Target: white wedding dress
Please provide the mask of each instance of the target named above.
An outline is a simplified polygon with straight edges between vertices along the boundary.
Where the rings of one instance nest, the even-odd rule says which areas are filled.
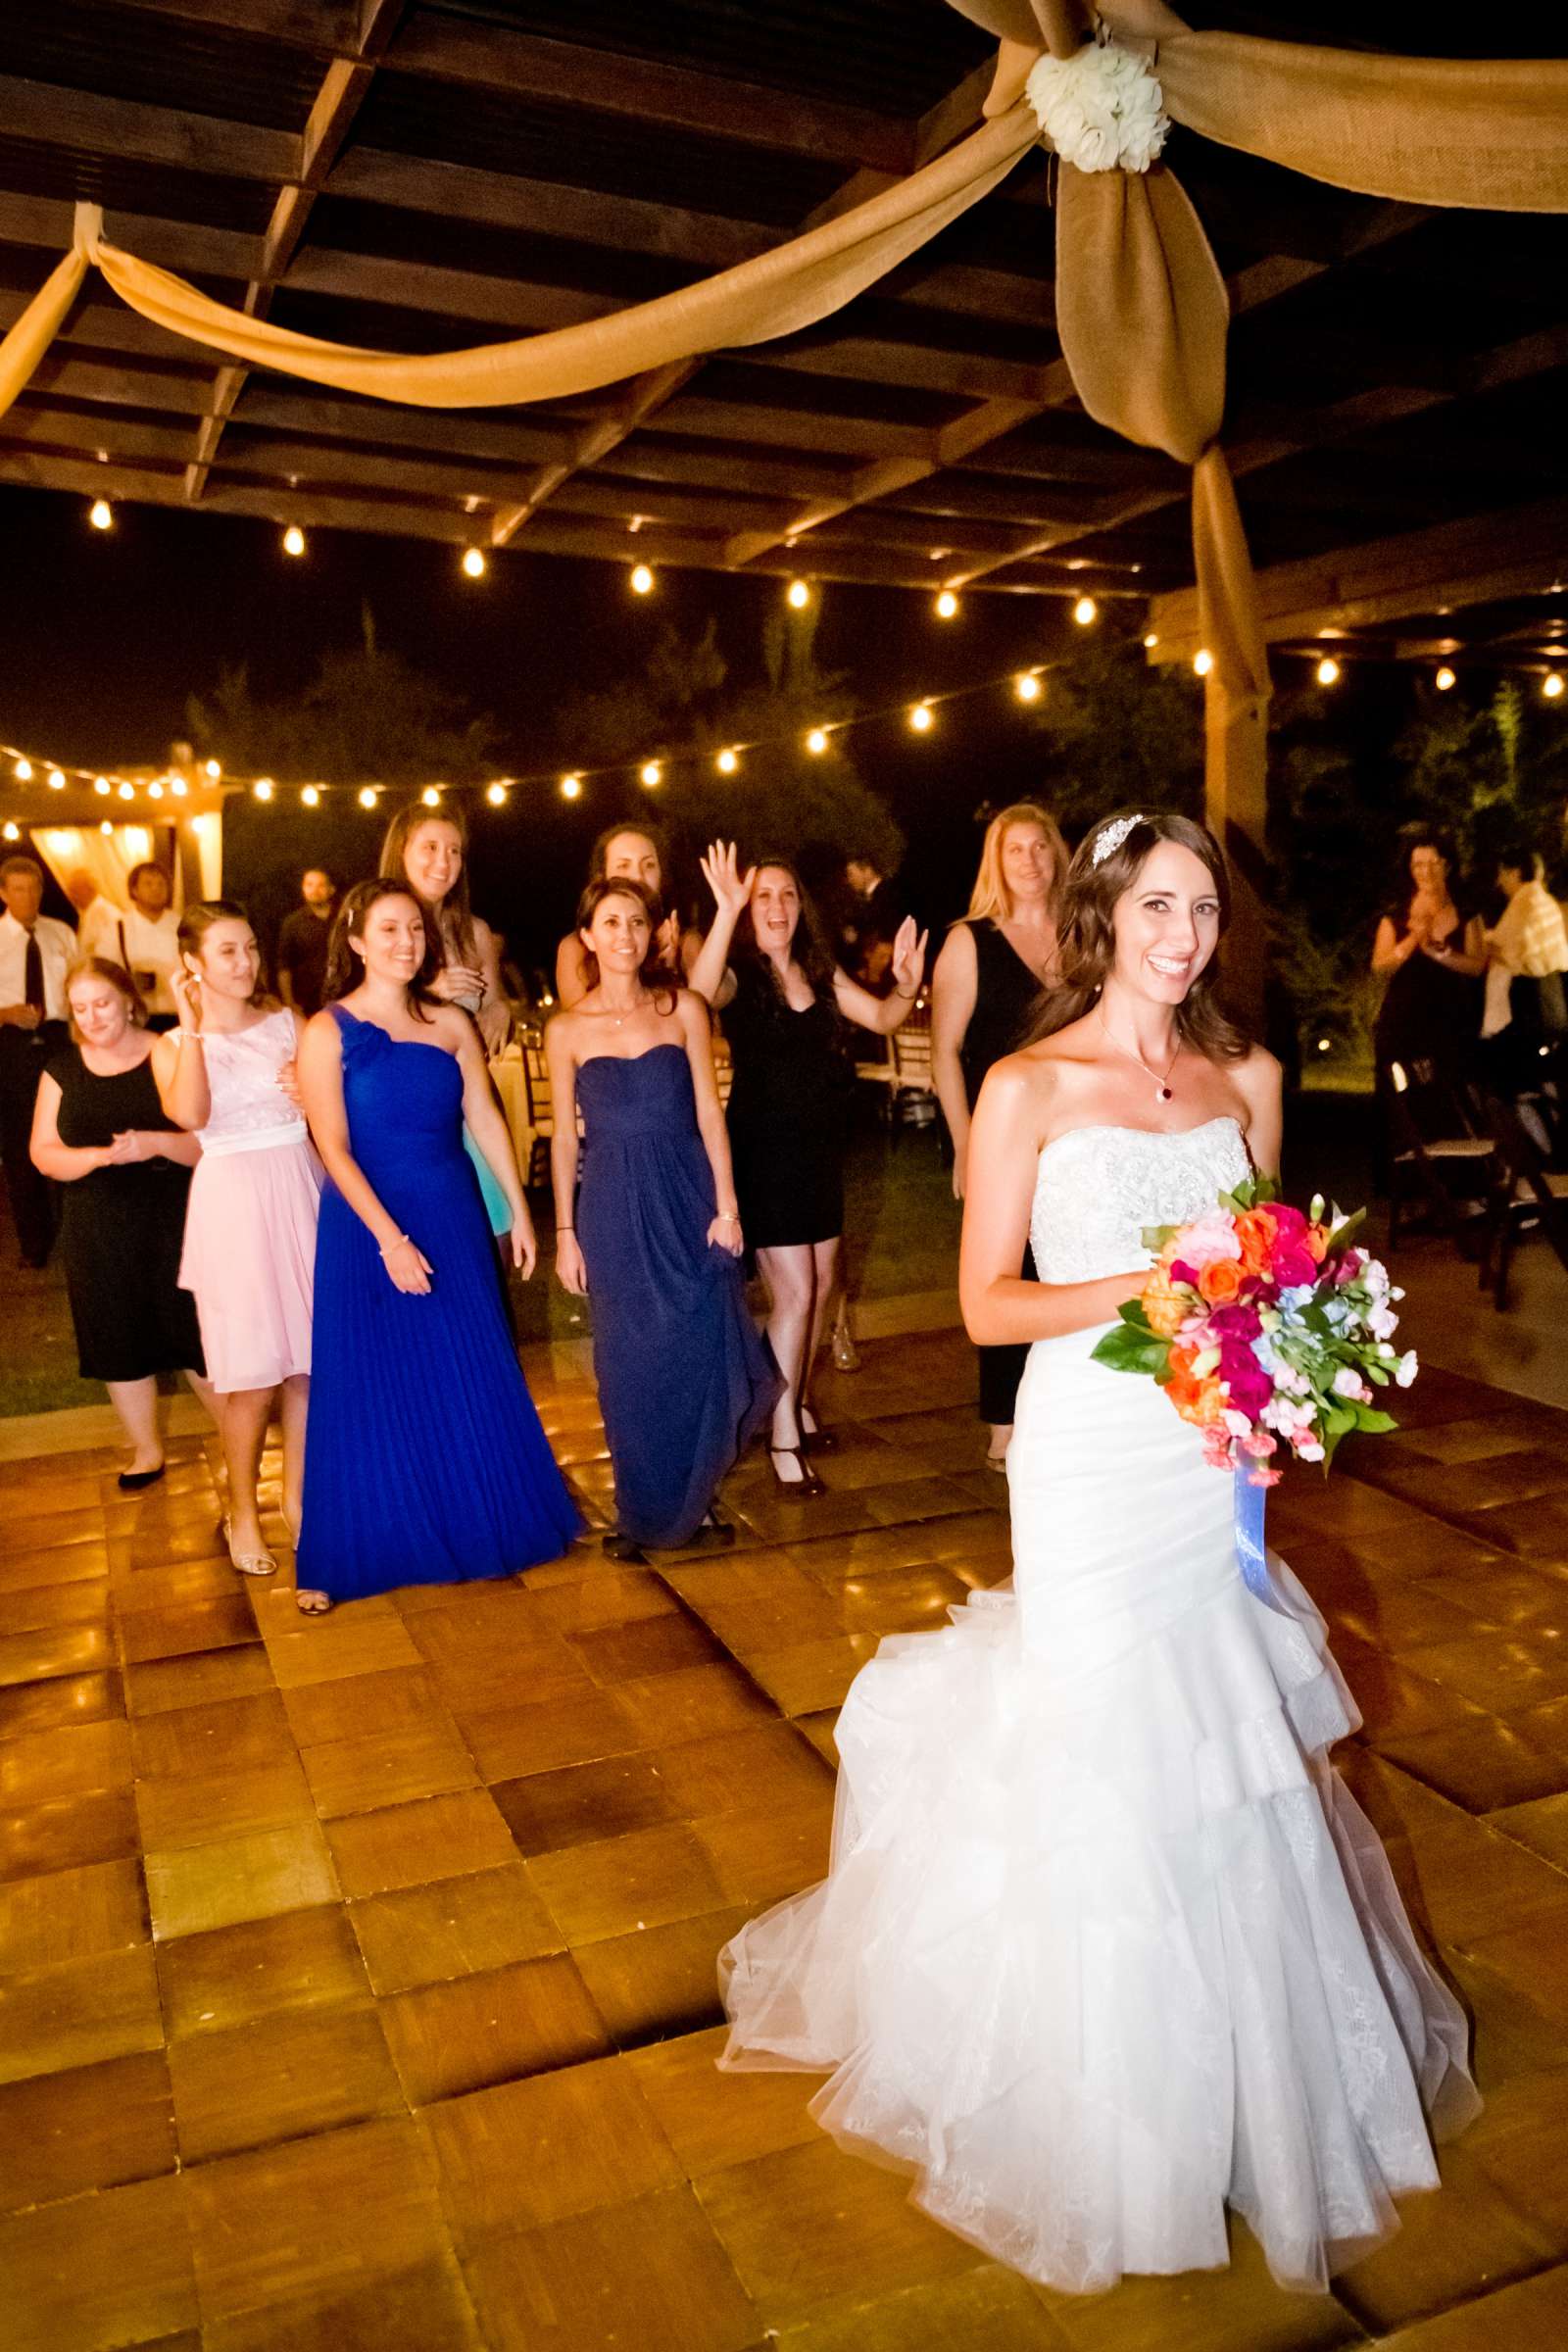
[[[732,2031],[722,2064],[834,2070],[811,2112],[847,2147],[913,2170],[920,2208],[1030,2278],[1068,2290],[1102,2289],[1121,2276],[1224,2265],[1227,2204],[1247,2218],[1281,2283],[1315,2288],[1396,2226],[1392,2197],[1438,2182],[1432,2140],[1476,2113],[1463,2014],[1420,1955],[1377,1836],[1327,1761],[1327,1749],[1359,1722],[1304,1589],[1272,1553],[1273,1606],[1243,1584],[1233,1541],[1233,1489],[1154,1384],[1094,1364],[1092,1330],[1035,1344],[1023,1378],[1009,1456],[1014,1588],[975,1594],[943,1630],[887,1639],[856,1679],[837,1725],[841,1769],[830,1876],[744,1928],[719,1963]],[[1043,1281],[1081,1282],[1147,1263],[1142,1227],[1191,1218],[1250,1169],[1238,1124],[1225,1118],[1178,1135],[1091,1126],[1055,1139],[1041,1155],[1031,1238]]]

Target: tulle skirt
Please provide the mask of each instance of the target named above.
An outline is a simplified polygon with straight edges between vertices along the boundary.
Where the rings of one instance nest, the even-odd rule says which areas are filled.
[[[1031,2278],[1080,2292],[1108,2286],[1124,2272],[1166,2273],[1225,2264],[1227,2205],[1247,2218],[1281,2282],[1314,2289],[1397,2225],[1392,2198],[1438,2182],[1432,2138],[1463,2127],[1479,2104],[1465,2066],[1466,2022],[1417,1947],[1378,1838],[1326,1758],[1358,1720],[1306,1592],[1275,1554],[1271,1604],[1248,1592],[1234,1561],[1231,1487],[1153,1385],[1093,1365],[1091,1331],[1032,1348],[1009,1452],[1016,1587],[974,1596],[944,1630],[887,1640],[856,1680],[837,1727],[842,1764],[830,1877],[743,1929],[719,1964],[732,2029],[725,2065],[834,2069],[811,2111],[844,2145],[911,2170],[915,2203]]]
[[[252,1151],[203,1152],[191,1177],[178,1280],[195,1298],[207,1374],[219,1394],[274,1388],[286,1378],[309,1373],[312,1365],[314,1278],[321,1170],[313,1147],[303,1137],[297,1142]]]

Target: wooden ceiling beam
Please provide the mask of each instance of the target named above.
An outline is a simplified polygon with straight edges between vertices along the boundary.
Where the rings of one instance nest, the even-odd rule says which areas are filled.
[[[384,403],[361,402],[301,384],[298,390],[284,390],[278,378],[253,378],[233,419],[241,427],[270,430],[285,439],[312,435],[370,447],[413,447],[437,456],[528,466],[562,456],[569,446],[568,434],[559,426],[533,423],[524,412],[515,416],[481,411],[451,412],[398,408]]]
[[[266,318],[274,288],[298,251],[311,211],[370,86],[375,60],[384,52],[408,0],[358,0],[355,58],[334,57],[326,68],[300,139],[296,161],[274,202],[256,274],[248,284],[241,308],[253,318]],[[245,365],[224,364],[219,369],[214,382],[212,406],[199,430],[184,485],[185,502],[195,505],[205,490],[225,425],[250,371]]]
[[[786,93],[673,65],[528,34],[505,26],[421,12],[404,27],[385,62],[398,73],[514,95],[525,101],[606,117],[628,117],[641,128],[685,132],[768,150],[866,166],[897,175],[911,170],[915,135],[908,124],[864,110]]]
[[[11,135],[44,147],[79,151],[215,174],[225,178],[274,183],[295,178],[303,150],[298,134],[7,75],[0,75],[0,116]]]
[[[1409,615],[1443,612],[1444,609],[1558,590],[1568,572],[1568,498],[1561,498],[1482,514],[1263,570],[1257,582],[1265,637],[1271,642],[1389,623]],[[1160,639],[1154,655],[1160,662],[1190,660],[1199,647],[1197,590],[1183,589],[1154,599],[1151,607],[1151,627]]]
[[[217,32],[244,36],[322,58],[353,49],[358,33],[361,0],[100,0],[100,7],[130,21],[151,20],[139,28],[151,34],[159,22],[189,24]]]

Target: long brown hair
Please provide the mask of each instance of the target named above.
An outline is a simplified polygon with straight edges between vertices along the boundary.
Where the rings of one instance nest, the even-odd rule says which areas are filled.
[[[338,1001],[358,985],[365,973],[364,958],[350,946],[351,931],[363,936],[365,922],[373,906],[393,896],[408,899],[419,912],[424,922],[425,953],[408,990],[409,1009],[419,1019],[429,1018],[425,1007],[434,1002],[429,985],[441,967],[441,955],[431,940],[428,911],[411,884],[400,876],[383,875],[355,885],[347,894],[334,916],[329,937],[322,999],[322,1006]]]
[[[753,860],[758,877],[765,870],[780,870],[788,876],[796,888],[801,911],[790,949],[791,957],[809,982],[815,995],[837,1013],[833,982],[837,966],[823,922],[793,859],[785,855],[765,854]],[[775,966],[758,943],[750,900],[733,936],[732,952],[745,957],[765,973],[773,998],[782,1008],[786,1002]]]
[[[1218,842],[1205,826],[1175,812],[1123,809],[1097,824],[1080,844],[1066,874],[1057,928],[1058,984],[1046,992],[1028,1043],[1050,1036],[1083,1016],[1097,1001],[1115,960],[1114,908],[1135,884],[1150,854],[1160,841],[1186,849],[1205,866],[1219,905],[1219,935],[1222,939],[1232,912],[1229,877]],[[1240,1059],[1250,1051],[1250,1040],[1228,1017],[1217,1000],[1217,956],[1196,978],[1174,1016],[1178,1043],[1214,1061]],[[1096,861],[1096,849],[1108,833],[1126,827],[1119,842]]]
[[[424,914],[426,929],[437,952],[437,971],[450,960],[471,961],[477,953],[469,892],[469,835],[466,817],[460,805],[430,807],[416,800],[394,813],[382,842],[378,865],[379,877],[395,880],[414,897]],[[424,823],[445,823],[458,832],[462,862],[456,882],[439,906],[425,902],[416,889],[407,871],[406,851],[412,837]]]
[[[589,929],[600,906],[610,898],[622,897],[638,905],[648,917],[650,927],[649,950],[637,975],[640,982],[654,997],[656,1008],[662,1015],[673,1011],[681,982],[657,960],[659,930],[663,918],[661,904],[639,881],[629,877],[600,877],[590,882],[578,902],[574,928],[583,949],[583,968],[588,991],[598,987],[601,976],[598,957],[579,936]],[[625,825],[614,830],[621,832],[637,829]]]

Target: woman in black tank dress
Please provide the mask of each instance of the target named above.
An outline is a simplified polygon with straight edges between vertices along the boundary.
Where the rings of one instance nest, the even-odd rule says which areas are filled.
[[[135,1492],[162,1477],[164,1457],[157,1418],[157,1375],[179,1370],[210,1405],[194,1299],[177,1282],[190,1171],[201,1150],[196,1137],[172,1126],[163,1110],[153,1074],[144,1011],[125,971],[105,959],[87,958],[69,972],[65,988],[75,1041],[51,1059],[40,1082],[31,1142],[33,1164],[62,1187],[61,1246],[82,1377],[105,1382],[133,1452],[119,1486]]]
[[[888,1036],[907,1017],[923,977],[926,938],[906,919],[894,943],[892,995],[875,998],[836,966],[791,862],[771,856],[740,873],[734,845],[713,844],[702,866],[716,901],[715,919],[691,969],[690,986],[722,1012],[734,1070],[728,1123],[739,1214],[771,1301],[766,1332],[786,1387],[773,1416],[770,1448],[775,1478],[793,1495],[819,1494],[823,1487],[805,1456],[829,1449],[831,1439],[818,1428],[807,1399],[809,1378],[831,1291],[844,1217],[843,1175],[846,1112],[854,1076],[841,1050],[841,1020]]]
[[[1021,803],[1003,809],[989,824],[967,918],[952,930],[934,968],[932,992],[933,1077],[954,1147],[954,1193],[961,1200],[966,1191],[969,1120],[989,1067],[1021,1045],[1055,956],[1055,898],[1067,861],[1065,844],[1054,819],[1039,804]],[[1028,1350],[1015,1347],[979,1348],[979,1413],[991,1431],[988,1466],[1004,1468],[1017,1391]],[[1033,1258],[1026,1252],[1022,1273],[1034,1279]]]

